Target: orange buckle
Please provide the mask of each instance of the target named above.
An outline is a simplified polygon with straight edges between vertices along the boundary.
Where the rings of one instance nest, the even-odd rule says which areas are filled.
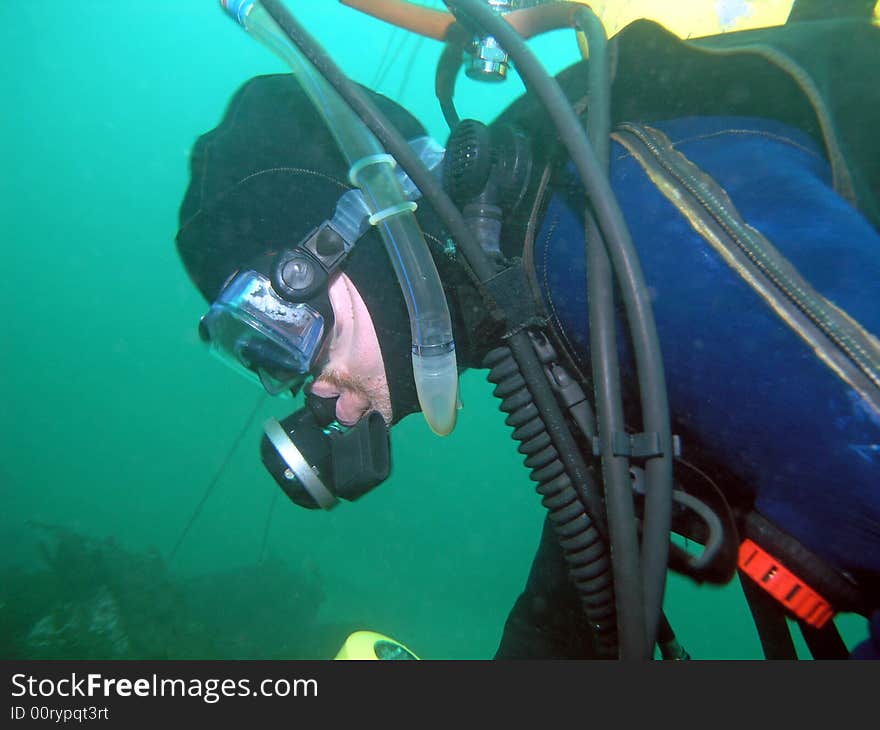
[[[817,629],[822,628],[834,615],[834,611],[829,603],[797,576],[785,567],[775,558],[751,540],[745,539],[739,547],[738,567],[760,586],[804,622]]]

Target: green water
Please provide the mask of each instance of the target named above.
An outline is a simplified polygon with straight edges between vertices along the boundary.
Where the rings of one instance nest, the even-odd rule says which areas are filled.
[[[232,23],[213,0],[136,2],[33,0],[0,8],[3,113],[0,117],[0,213],[3,259],[2,377],[0,381],[0,490],[0,567],[35,570],[44,565],[35,522],[61,526],[93,540],[115,539],[121,550],[167,556],[261,395],[253,385],[210,359],[197,337],[196,324],[205,307],[175,255],[176,212],[188,181],[188,153],[196,137],[217,125],[231,93],[253,75],[285,71],[281,62]],[[310,512],[278,499],[264,544],[266,524],[277,488],[259,462],[260,424],[267,416],[286,417],[297,404],[266,399],[169,569],[177,586],[161,596],[163,582],[146,583],[141,604],[173,612],[181,586],[200,598],[187,612],[210,612],[231,593],[249,590],[241,580],[263,558],[281,561],[307,584],[316,613],[289,623],[288,643],[302,642],[302,656],[324,656],[344,641],[347,626],[389,633],[425,658],[489,658],[496,649],[507,613],[524,584],[544,514],[482,373],[467,373],[462,380],[463,408],[455,434],[439,440],[416,415],[394,428],[393,478],[360,502],[327,514]],[[438,139],[445,139],[444,125],[433,95],[433,69],[441,46],[409,37],[330,1],[291,2],[298,16],[351,76],[408,105]],[[760,646],[738,586],[709,590],[672,577],[667,602],[670,619],[693,657],[758,658]],[[461,115],[489,119],[523,89],[514,79],[490,89],[461,80]],[[577,48],[568,35],[547,37],[534,45],[553,72],[576,60]],[[39,591],[4,594],[1,612],[39,611]],[[269,618],[276,599],[282,626],[289,606],[262,583],[251,598]],[[839,623],[849,643],[865,636],[864,620],[844,616]],[[390,48],[399,65],[379,77]]]

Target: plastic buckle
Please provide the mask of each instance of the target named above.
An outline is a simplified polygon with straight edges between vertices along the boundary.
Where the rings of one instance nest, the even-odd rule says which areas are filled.
[[[829,602],[783,565],[779,561],[750,539],[745,539],[739,547],[738,567],[758,585],[794,614],[798,618],[814,628],[821,629],[836,613]]]
[[[623,432],[615,432],[612,436],[612,451],[614,456],[624,456],[636,459],[646,459],[655,458],[663,455],[660,443],[659,435],[655,432],[630,434]],[[673,455],[678,458],[681,454],[681,441],[679,435],[672,435],[672,442]],[[601,442],[599,436],[594,436],[592,445],[593,449],[593,456],[602,456]]]

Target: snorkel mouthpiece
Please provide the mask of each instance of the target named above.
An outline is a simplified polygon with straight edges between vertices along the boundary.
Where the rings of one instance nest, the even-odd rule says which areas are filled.
[[[420,407],[431,429],[438,435],[447,435],[453,430],[457,419],[457,411],[459,406],[457,361],[453,343],[451,341],[446,347],[424,348],[420,351],[413,350],[412,360],[414,379]]]

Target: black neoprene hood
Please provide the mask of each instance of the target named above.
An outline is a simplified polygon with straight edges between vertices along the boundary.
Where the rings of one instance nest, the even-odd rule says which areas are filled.
[[[198,138],[190,158],[191,179],[179,212],[178,252],[188,274],[208,303],[214,300],[233,273],[258,261],[271,264],[278,253],[297,244],[318,224],[332,217],[339,197],[350,188],[348,167],[323,119],[294,78],[287,74],[253,77],[235,93],[218,127]],[[370,313],[378,337],[388,377],[395,421],[419,409],[411,368],[411,337],[407,309],[378,231],[372,229],[358,241],[341,268],[355,284]],[[407,140],[425,135],[425,130],[411,114],[388,98],[364,90]],[[446,238],[431,210],[420,201],[418,221],[436,256]]]

